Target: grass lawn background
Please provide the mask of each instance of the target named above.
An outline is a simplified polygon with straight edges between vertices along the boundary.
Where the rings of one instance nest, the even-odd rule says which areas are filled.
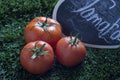
[[[83,62],[77,66],[72,68],[67,68],[63,66],[56,60],[55,61],[50,71],[49,70],[46,74],[40,75],[33,75],[27,72],[21,65],[19,59],[20,52],[23,47],[25,44],[23,33],[25,27],[28,23],[29,21],[38,16],[46,16],[51,17],[53,9],[57,1],[58,0],[0,0],[0,80],[120,80],[120,49],[115,49],[111,50],[107,49],[99,49],[87,48],[87,54],[84,62]]]

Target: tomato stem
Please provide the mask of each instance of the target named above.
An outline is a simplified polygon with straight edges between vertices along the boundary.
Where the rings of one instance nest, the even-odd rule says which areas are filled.
[[[47,17],[46,20],[44,22],[40,22],[37,16],[36,19],[38,23],[39,26],[43,28],[47,33],[48,31],[46,27],[47,27]]]
[[[47,19],[43,22],[41,27],[46,28],[44,27],[48,27],[46,26],[47,22],[48,19],[46,18]]]
[[[37,47],[37,43],[38,43],[37,41],[33,50],[32,48],[33,53],[34,53],[31,58],[34,59],[38,57],[38,56],[42,56],[48,53],[48,51],[43,51],[43,47],[44,48],[46,44],[44,43],[41,47]]]
[[[48,23],[48,18],[46,16],[46,20],[43,22],[39,22],[41,21],[37,18],[39,17],[36,17],[36,21],[39,23],[37,24],[45,30],[43,31],[49,32],[47,29],[48,26],[52,26],[56,24],[57,23],[49,23],[48,25],[47,21]]]
[[[36,20],[40,27],[41,26],[43,25],[44,24],[40,22],[37,16],[36,19]]]
[[[76,34],[76,35],[73,40],[72,36],[70,36],[70,40],[71,38],[70,43],[73,47],[75,45],[76,46],[79,42],[77,39],[77,37],[79,34],[80,33]]]

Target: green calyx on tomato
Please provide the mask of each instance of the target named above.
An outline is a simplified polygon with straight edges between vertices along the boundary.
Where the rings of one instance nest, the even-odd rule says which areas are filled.
[[[36,20],[38,24],[38,26],[42,27],[46,32],[49,32],[47,29],[48,26],[52,26],[56,24],[57,23],[52,23],[48,24],[47,21],[49,19],[45,18],[47,19],[43,22],[40,22],[37,16],[36,19]]]
[[[79,39],[78,41],[77,36],[80,34],[76,34],[75,38],[74,36],[73,38],[72,35],[70,36],[71,40],[69,41],[72,46],[76,46],[79,42]]]
[[[39,56],[43,56],[48,53],[48,51],[44,51],[43,48],[44,48],[46,44],[44,43],[41,47],[37,47],[37,43],[39,42],[36,42],[34,48],[35,49],[31,49],[30,47],[30,50],[34,53],[31,58],[34,59],[38,57]]]

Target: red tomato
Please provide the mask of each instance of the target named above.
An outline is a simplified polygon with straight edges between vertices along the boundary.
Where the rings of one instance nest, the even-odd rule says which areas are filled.
[[[64,37],[62,38],[58,41],[58,42],[56,46],[56,56],[59,62],[64,65],[64,66],[69,67],[75,66],[82,62],[85,57],[86,53],[86,48],[85,47],[79,39],[75,37]]]
[[[54,61],[54,53],[52,47],[47,43],[43,41],[37,41],[35,42],[31,42],[26,45],[25,45],[20,54],[20,61],[23,67],[29,72],[33,74],[42,74],[49,70],[51,67]]]
[[[26,26],[24,33],[24,37],[27,43],[34,41],[41,40],[42,40],[48,43],[53,47],[55,47],[55,46],[57,42],[62,36],[62,32],[60,24],[56,21],[56,20],[44,17],[38,17],[34,19]]]

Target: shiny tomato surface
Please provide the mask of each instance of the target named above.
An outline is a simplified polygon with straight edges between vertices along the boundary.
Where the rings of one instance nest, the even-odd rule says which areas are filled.
[[[48,43],[53,47],[55,47],[55,46],[57,42],[62,36],[62,32],[61,25],[55,20],[50,18],[42,17],[38,17],[34,19],[26,26],[26,27],[24,31],[24,37],[26,42],[28,43],[33,41],[42,40]]]
[[[33,74],[42,74],[48,71],[51,67],[54,62],[54,53],[52,47],[47,43],[43,41],[34,41],[36,42],[31,42],[25,45],[20,54],[20,61],[23,67],[29,72]]]
[[[84,60],[86,53],[86,49],[82,42],[77,38],[75,43],[74,44],[75,37],[72,37],[72,41],[70,36],[68,36],[68,37],[64,37],[59,40],[56,46],[56,56],[59,62],[65,66],[70,67],[75,66],[82,62]]]

